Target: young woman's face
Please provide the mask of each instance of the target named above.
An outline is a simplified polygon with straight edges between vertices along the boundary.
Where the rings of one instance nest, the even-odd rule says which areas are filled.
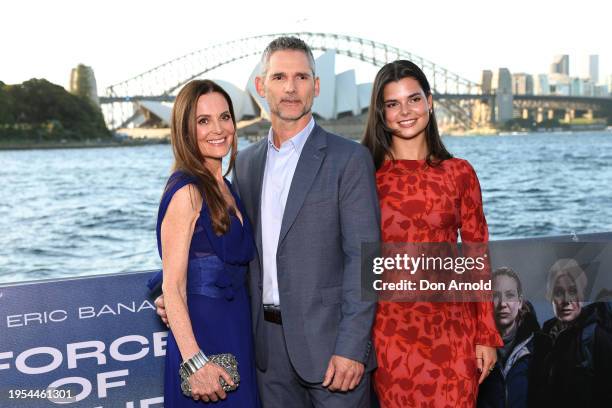
[[[581,311],[581,296],[574,280],[567,275],[562,275],[557,280],[553,289],[552,297],[552,304],[555,315],[560,321],[569,322],[577,318]]]
[[[517,282],[512,277],[504,275],[499,275],[494,279],[493,299],[495,310],[495,319],[499,328],[505,328],[511,326],[515,321],[522,306],[523,302],[518,293]]]
[[[425,129],[429,121],[430,111],[432,104],[432,99],[431,95],[427,96],[416,79],[410,77],[406,77],[398,81],[388,83],[383,90],[383,105],[386,125],[392,130],[394,138],[398,138],[408,140],[425,136]]]

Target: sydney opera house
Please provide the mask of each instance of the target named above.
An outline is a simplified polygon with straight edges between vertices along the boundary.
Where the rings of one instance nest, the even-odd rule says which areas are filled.
[[[357,84],[355,70],[351,69],[340,73],[335,73],[336,63],[336,50],[329,50],[320,55],[316,60],[316,74],[320,79],[320,95],[314,100],[313,113],[318,120],[337,122],[338,126],[345,122],[344,133],[357,138],[363,129],[361,118],[355,125],[356,134],[351,131],[351,124],[366,111],[369,105],[372,83]],[[248,81],[244,88],[223,80],[216,80],[230,95],[234,104],[235,115],[238,122],[243,121],[239,127],[245,129],[241,133],[254,135],[257,130],[249,132],[247,124],[257,122],[257,118],[269,119],[269,108],[265,100],[256,93],[254,78],[260,73],[260,64],[256,65],[252,71]],[[168,127],[171,115],[171,103],[147,101],[137,102],[138,114],[133,117],[131,124],[134,128]]]

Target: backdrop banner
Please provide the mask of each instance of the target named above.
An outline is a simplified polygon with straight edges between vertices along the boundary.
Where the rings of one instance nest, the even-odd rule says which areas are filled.
[[[167,330],[156,314],[152,297],[145,283],[156,271],[46,281],[0,286],[0,407],[47,407],[52,406],[93,407],[163,408],[163,371]]]

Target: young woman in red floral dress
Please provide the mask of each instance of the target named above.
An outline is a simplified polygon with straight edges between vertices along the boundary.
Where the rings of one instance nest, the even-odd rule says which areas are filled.
[[[371,151],[377,170],[377,183],[381,210],[382,242],[408,243],[425,242],[457,242],[460,230],[462,242],[487,242],[488,230],[482,206],[480,186],[474,170],[466,160],[452,157],[441,141],[434,114],[431,88],[422,70],[410,61],[400,60],[385,65],[378,73],[374,82],[367,126],[363,142]],[[496,361],[495,347],[504,345],[495,327],[492,302],[467,302],[445,303],[380,301],[373,330],[374,345],[377,354],[378,368],[374,375],[374,385],[382,407],[475,407],[478,385],[486,377]]]

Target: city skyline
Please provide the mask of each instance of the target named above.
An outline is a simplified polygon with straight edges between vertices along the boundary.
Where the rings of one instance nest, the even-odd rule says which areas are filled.
[[[477,1],[460,4],[445,1],[423,4],[398,3],[370,9],[350,2],[328,3],[316,0],[294,10],[273,11],[279,4],[267,2],[248,3],[236,2],[228,9],[222,4],[204,4],[188,1],[178,2],[169,8],[160,2],[118,2],[92,3],[87,10],[81,10],[82,4],[75,1],[61,0],[51,3],[28,0],[6,6],[6,20],[0,28],[0,35],[7,40],[0,68],[0,80],[6,83],[19,83],[34,77],[47,79],[67,88],[71,70],[81,62],[94,69],[100,95],[107,86],[131,77],[172,59],[207,46],[257,34],[292,31],[326,32],[353,35],[393,45],[427,59],[475,82],[479,82],[482,70],[508,68],[511,73],[528,73],[535,76],[549,72],[549,66],[556,54],[569,54],[569,76],[583,78],[589,76],[589,55],[599,55],[599,81],[606,84],[612,72],[612,63],[607,42],[611,30],[607,26],[607,13],[592,13],[588,22],[577,18],[558,2],[545,1],[534,4],[526,1],[500,2],[493,8],[489,2]],[[586,0],[581,3],[581,10],[596,10],[607,6],[592,0]],[[234,64],[218,75],[228,77],[236,76],[241,64]],[[525,27],[525,23],[543,31],[541,40]],[[360,74],[372,82],[374,68]],[[337,17],[347,14],[347,19]]]
[[[507,67],[500,67],[497,71],[489,69],[483,69],[481,77],[481,84],[483,93],[489,93],[502,86],[497,83],[496,75],[505,69],[511,77],[511,93],[518,95],[549,95],[609,97],[612,93],[612,83],[607,83],[600,81],[599,70],[599,55],[588,55],[588,75],[584,76],[573,75],[569,68],[571,58],[568,54],[554,55],[548,73],[539,73],[515,72]]]

